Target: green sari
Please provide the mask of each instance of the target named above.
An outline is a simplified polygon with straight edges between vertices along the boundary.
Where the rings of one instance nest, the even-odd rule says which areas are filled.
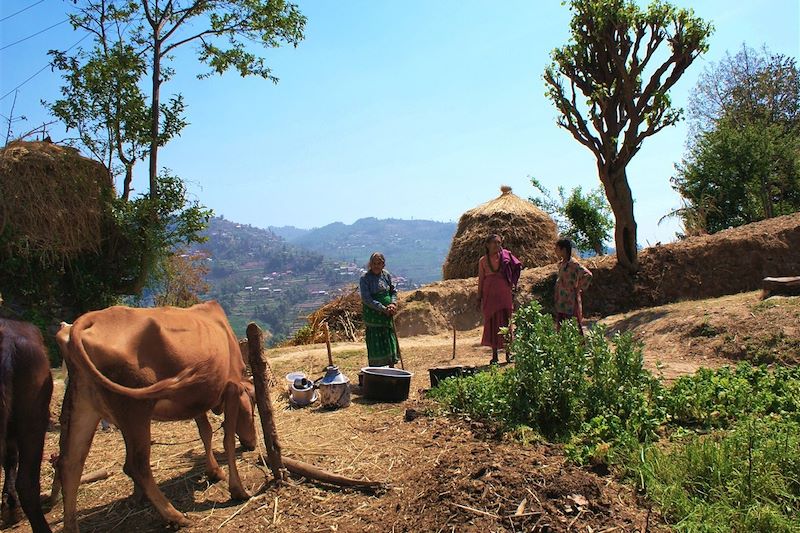
[[[399,350],[396,336],[393,326],[392,317],[375,310],[366,305],[362,305],[363,318],[366,328],[366,340],[369,366],[383,366],[399,362],[398,354]],[[385,291],[372,296],[385,307],[392,303],[392,298],[389,292]]]

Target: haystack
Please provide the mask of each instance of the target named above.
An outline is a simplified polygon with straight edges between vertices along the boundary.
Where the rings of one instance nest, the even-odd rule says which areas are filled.
[[[454,279],[478,276],[478,259],[485,253],[484,240],[490,234],[494,233],[502,236],[504,247],[508,249],[521,260],[526,269],[552,263],[557,261],[554,250],[554,244],[557,237],[557,227],[552,218],[530,202],[513,194],[511,187],[503,186],[499,197],[466,212],[462,215],[447,258],[443,266],[443,279]]]
[[[357,341],[361,339],[363,330],[362,305],[358,287],[353,287],[351,290],[327,303],[312,313],[307,318],[308,322],[307,327],[300,330],[281,346],[294,346],[324,342],[325,338],[322,324],[328,324],[332,342],[351,341]]]
[[[67,259],[80,253],[99,249],[106,218],[106,208],[114,194],[113,180],[104,164],[81,156],[77,150],[47,142],[13,141],[0,150],[0,233],[11,237],[10,249],[4,252],[17,256],[35,256],[51,259]]]

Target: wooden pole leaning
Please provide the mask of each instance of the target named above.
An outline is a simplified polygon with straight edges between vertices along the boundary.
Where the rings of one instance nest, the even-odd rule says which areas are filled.
[[[267,375],[267,367],[264,357],[264,349],[263,332],[254,322],[247,325],[248,355],[252,371],[256,397],[256,404],[259,412],[267,455],[267,460],[278,485],[283,479],[283,470],[284,466],[281,454],[281,447],[278,437],[273,408],[269,391]]]

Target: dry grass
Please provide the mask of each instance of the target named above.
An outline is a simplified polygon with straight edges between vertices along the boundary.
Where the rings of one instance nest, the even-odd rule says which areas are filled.
[[[204,455],[194,422],[153,423],[151,463],[156,481],[176,508],[189,514],[192,524],[186,531],[410,531],[532,531],[537,520],[559,532],[572,522],[574,531],[597,531],[617,525],[622,531],[643,528],[647,512],[629,489],[566,464],[560,450],[543,445],[523,447],[516,443],[486,440],[482,429],[448,418],[424,416],[405,423],[406,408],[426,409],[418,391],[429,386],[428,368],[450,364],[475,365],[485,363],[491,354],[479,345],[480,329],[460,334],[456,361],[451,361],[452,338],[449,334],[401,339],[405,366],[413,371],[411,400],[397,404],[375,403],[356,396],[351,407],[333,412],[313,406],[296,410],[289,405],[282,376],[297,369],[314,378],[322,374],[328,359],[324,345],[272,349],[266,354],[279,382],[273,393],[277,426],[284,454],[350,477],[389,482],[389,489],[376,494],[349,489],[339,490],[291,478],[282,488],[274,487],[257,451],[244,453],[237,463],[246,489],[256,497],[246,502],[231,502],[225,481],[210,485],[203,474]],[[78,502],[81,531],[162,531],[161,520],[149,504],[131,501],[132,483],[122,472],[124,446],[118,430],[97,432],[84,472],[106,467],[112,477],[81,487]],[[333,348],[334,362],[355,382],[358,369],[366,363],[366,350],[362,343],[336,343]],[[218,460],[223,466],[221,419],[210,414]],[[57,385],[52,412],[59,413],[64,378],[56,372]],[[47,435],[46,455],[57,451],[58,431],[58,427]],[[61,505],[47,515],[56,532],[60,529]],[[578,493],[591,502],[581,510],[569,499]],[[509,519],[526,497],[527,515]],[[53,471],[45,463],[43,488],[49,487]],[[30,531],[26,522],[9,528],[16,533]]]
[[[342,341],[357,341],[363,338],[363,328],[362,305],[358,287],[354,287],[347,293],[332,300],[321,307],[308,316],[308,329],[297,333],[294,337],[284,342],[281,346],[295,346],[311,344],[318,342],[324,342],[325,336],[323,325],[327,324],[330,330],[331,340],[335,342]]]
[[[113,185],[108,170],[100,163],[83,157],[74,149],[45,142],[13,141],[0,150],[0,232],[8,229],[14,238],[12,254],[20,256],[33,255],[55,260],[67,259],[81,252],[98,249],[102,238],[103,226],[107,222],[103,207],[114,194]]]
[[[557,237],[557,228],[551,217],[526,200],[514,195],[509,187],[502,187],[502,193],[498,198],[465,212],[461,218],[448,255],[443,267],[443,279],[467,278],[477,276],[477,264],[480,257],[485,253],[484,240],[490,234],[502,235],[504,247],[510,250],[529,268],[552,263],[557,260],[554,251],[554,244]]]

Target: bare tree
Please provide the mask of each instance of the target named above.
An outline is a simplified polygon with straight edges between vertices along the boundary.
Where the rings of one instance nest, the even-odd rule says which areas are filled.
[[[634,203],[626,172],[627,165],[640,149],[644,139],[679,121],[683,110],[673,107],[668,93],[696,57],[707,50],[707,40],[713,28],[689,10],[676,8],[665,2],[655,1],[643,10],[633,0],[571,0],[570,6],[573,13],[570,42],[552,52],[553,62],[544,73],[548,96],[559,111],[558,125],[567,130],[595,156],[599,177],[615,217],[615,240],[618,263],[632,271],[638,270],[636,227],[633,209]]]

